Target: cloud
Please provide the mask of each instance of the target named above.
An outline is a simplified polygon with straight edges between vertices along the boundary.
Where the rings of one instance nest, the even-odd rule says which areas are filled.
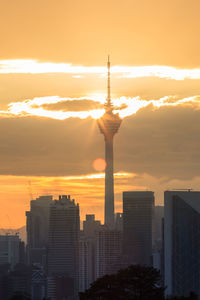
[[[32,74],[55,73],[63,73],[72,74],[72,76],[76,78],[80,78],[84,74],[98,74],[105,77],[106,71],[106,67],[102,66],[89,66],[73,65],[70,63],[41,62],[36,60],[14,60],[10,60],[0,60],[0,74]],[[193,79],[200,79],[200,68],[186,69],[182,69],[170,66],[155,65],[145,66],[117,66],[115,65],[111,67],[111,73],[119,77],[130,78],[139,78],[154,77],[170,79],[176,80]]]
[[[85,111],[92,110],[103,109],[104,107],[104,105],[94,100],[88,99],[69,99],[71,100],[66,99],[55,104],[53,103],[47,103],[42,105],[42,107],[46,110],[58,111],[60,110],[65,112],[68,111]]]
[[[40,97],[32,99],[25,100],[23,101],[13,102],[8,105],[8,109],[6,113],[6,111],[0,111],[0,114],[3,118],[7,113],[9,117],[10,115],[22,117],[26,116],[30,116],[45,117],[54,119],[63,120],[70,118],[77,118],[84,119],[90,117],[96,119],[102,116],[104,112],[103,108],[87,110],[86,109],[82,110],[81,109],[77,110],[77,105],[75,105],[75,109],[73,110],[60,109],[62,107],[68,102],[73,101],[74,105],[76,103],[76,99],[66,98],[61,98],[57,96],[53,96],[51,97]],[[85,103],[87,107],[89,101],[91,106],[94,101],[83,98],[78,99],[79,103]],[[49,106],[55,108],[52,110],[49,109]],[[60,108],[56,107],[60,104]],[[93,106],[95,108],[95,102]],[[86,103],[83,101],[87,101]]]
[[[0,117],[25,117],[29,116],[42,117],[60,120],[65,120],[69,118],[76,118],[85,119],[90,117],[94,119],[100,118],[105,112],[103,103],[107,102],[105,98],[88,99],[83,97],[79,98],[64,98],[56,96],[49,97],[39,97],[22,101],[13,102],[8,105],[8,110],[0,110]],[[174,106],[182,106],[191,107],[195,109],[200,109],[200,96],[193,96],[181,99],[176,96],[166,96],[156,100],[151,99],[147,100],[136,97],[133,98],[129,97],[123,97],[117,98],[112,100],[114,107],[114,113],[118,113],[121,118],[128,117],[137,113],[141,109],[150,106],[155,110],[161,107]]]
[[[115,138],[115,171],[120,173],[120,171],[140,174],[147,173],[152,176],[159,177],[164,177],[168,179],[190,179],[199,175],[200,163],[200,155],[199,157],[200,145],[199,135],[200,127],[200,110],[195,108],[199,106],[197,97],[193,107],[188,99],[183,101],[178,105],[174,105],[174,99],[170,105],[159,106],[155,109],[152,104],[140,109],[135,114],[123,119],[120,129]],[[96,121],[90,118],[83,119],[75,118],[69,118],[63,121],[47,118],[23,117],[0,118],[0,174],[8,175],[45,176],[74,176],[82,174],[89,174],[93,172],[93,161],[100,157],[104,158],[104,140],[99,131]]]
[[[200,163],[199,151],[200,147],[199,136],[200,125],[199,121],[200,115],[200,111],[189,105],[181,105],[179,106],[164,106],[154,110],[153,107],[147,107],[141,110],[134,116],[123,120],[118,136],[116,137],[116,141],[119,141],[117,151],[119,155],[116,160],[117,168],[121,169],[125,163],[126,171],[130,171],[137,173],[147,173],[157,177],[165,177],[169,179],[189,179],[199,175]]]

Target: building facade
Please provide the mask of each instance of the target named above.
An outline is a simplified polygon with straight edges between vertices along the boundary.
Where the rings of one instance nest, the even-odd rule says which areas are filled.
[[[200,192],[187,190],[189,191],[166,191],[164,194],[165,207],[164,208],[164,277],[166,288],[166,295],[188,296],[192,292],[193,292],[200,296]]]
[[[97,232],[96,235],[96,278],[99,278],[105,275],[109,274],[113,274],[117,272],[121,267],[122,242],[122,232],[119,230],[113,229],[113,230],[106,228],[102,225],[102,229]]]
[[[19,262],[20,264],[20,244],[22,243],[18,235],[0,235],[0,265],[5,265],[9,263],[11,271]]]
[[[127,264],[133,264],[152,265],[152,221],[154,205],[154,193],[150,191],[130,191],[126,192],[123,192],[123,254],[127,261]]]
[[[78,292],[78,282],[79,260],[79,234],[80,228],[79,205],[74,203],[76,202],[71,199],[69,195],[61,195],[58,200],[53,201],[50,208],[49,230],[48,251],[48,290],[48,297],[58,300],[65,298],[68,299],[74,299],[74,298]],[[56,294],[52,295],[52,290],[54,290]]]
[[[29,264],[39,263],[45,267],[46,267],[47,247],[48,241],[49,219],[49,209],[52,202],[52,196],[40,196],[38,199],[30,201],[30,211],[26,211],[26,215],[27,245],[27,259]]]

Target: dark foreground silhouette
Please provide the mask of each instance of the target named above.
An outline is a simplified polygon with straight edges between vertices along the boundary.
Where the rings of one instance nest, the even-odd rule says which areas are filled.
[[[110,299],[120,300],[124,299],[129,300],[129,299],[134,300],[164,300],[164,290],[166,289],[161,286],[161,279],[160,272],[155,269],[151,267],[146,267],[138,265],[132,265],[126,269],[122,269],[116,274],[110,275],[106,275],[98,279],[92,284],[90,288],[83,293],[80,293],[80,300],[112,300]]]
[[[110,275],[106,275],[98,279],[92,284],[90,288],[83,293],[80,293],[80,300],[165,300],[198,300],[198,298],[195,294],[191,292],[190,296],[186,297],[183,296],[179,297],[174,296],[166,298],[164,297],[164,293],[165,289],[162,285],[161,275],[159,271],[151,267],[147,267],[138,265],[132,265],[126,269],[122,269],[116,274]]]
[[[191,291],[190,296],[186,297],[182,296],[179,297],[175,296],[167,298],[167,300],[198,300],[198,296],[194,293],[192,292]]]
[[[79,299],[82,300],[165,300],[198,300],[198,298],[195,294],[191,292],[190,296],[186,297],[176,297],[176,296],[165,298],[164,295],[165,288],[162,286],[162,282],[161,277],[159,271],[151,267],[147,267],[138,265],[133,265],[125,269],[120,270],[117,274],[106,275],[92,283],[90,288],[84,292],[79,294]],[[12,296],[10,300],[31,300],[31,298],[28,294],[19,292]]]

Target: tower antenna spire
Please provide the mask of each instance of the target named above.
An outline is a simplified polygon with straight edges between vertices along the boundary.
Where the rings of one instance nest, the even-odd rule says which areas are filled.
[[[107,111],[111,110],[112,108],[111,98],[111,94],[110,79],[110,57],[108,54],[107,70],[107,100],[106,107]]]

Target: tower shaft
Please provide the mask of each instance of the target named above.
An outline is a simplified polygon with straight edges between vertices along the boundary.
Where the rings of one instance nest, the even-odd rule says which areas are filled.
[[[113,166],[113,137],[108,137],[110,138],[105,137],[105,158],[106,162],[105,179],[105,223],[107,226],[112,228],[114,225],[114,185]]]
[[[118,131],[122,120],[120,119],[119,115],[113,112],[113,106],[111,101],[110,84],[110,61],[108,56],[108,61],[107,66],[108,70],[107,93],[107,100],[105,104],[105,112],[103,116],[98,120],[98,124],[100,131],[104,136],[105,142],[105,158],[106,162],[105,179],[105,215],[104,219],[105,225],[110,228],[114,228],[114,187],[113,164],[113,140],[115,135]]]

